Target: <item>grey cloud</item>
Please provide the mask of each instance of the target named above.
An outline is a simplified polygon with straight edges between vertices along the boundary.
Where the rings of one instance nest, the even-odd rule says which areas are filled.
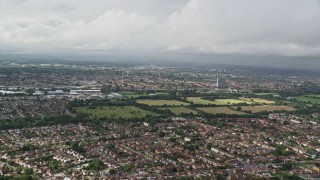
[[[272,54],[290,56],[320,56],[320,9],[319,0],[232,0],[133,0],[67,0],[30,0],[26,1],[18,0],[0,0],[0,45],[7,45],[21,47],[31,47],[91,49],[113,50],[111,49],[164,52],[191,52],[207,54],[223,53],[228,54],[236,53],[261,55]]]

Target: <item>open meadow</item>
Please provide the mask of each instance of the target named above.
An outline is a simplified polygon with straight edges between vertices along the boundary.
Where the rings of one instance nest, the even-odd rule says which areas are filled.
[[[195,104],[199,104],[206,105],[210,104],[221,105],[229,105],[243,103],[251,104],[253,102],[241,100],[235,99],[215,99],[214,101],[203,99],[200,98],[202,97],[187,97],[187,101],[192,102]]]
[[[304,96],[300,96],[296,97],[296,99],[297,101],[309,103],[310,102],[312,104],[320,104],[320,99],[319,95],[306,95]]]
[[[275,106],[269,105],[266,105],[262,106],[253,106],[255,107],[249,106],[241,106],[241,110],[244,111],[251,111],[252,113],[256,113],[265,111],[269,112],[278,111],[293,111],[296,109],[286,106]],[[238,107],[233,107],[236,108]]]
[[[249,102],[248,105],[250,102],[250,104],[254,103],[261,104],[272,104],[276,103],[274,101],[258,98],[248,98],[242,97],[238,99]]]

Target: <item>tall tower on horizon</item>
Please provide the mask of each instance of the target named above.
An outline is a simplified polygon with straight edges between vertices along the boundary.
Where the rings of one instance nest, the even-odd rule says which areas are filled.
[[[227,80],[224,78],[217,78],[216,87],[219,88],[227,88],[228,87]]]

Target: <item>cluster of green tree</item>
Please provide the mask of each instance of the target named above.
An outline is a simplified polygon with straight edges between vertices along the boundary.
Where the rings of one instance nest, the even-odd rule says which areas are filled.
[[[16,172],[17,170],[17,175],[13,176],[0,176],[0,180],[32,180],[39,179],[34,173],[32,170],[32,169],[27,168],[21,169],[23,168],[19,167],[15,169]],[[13,169],[8,166],[5,164],[2,169],[2,171],[5,175],[8,171],[13,171]]]
[[[295,153],[292,151],[288,151],[286,147],[282,145],[277,145],[276,148],[275,152],[273,153],[277,156],[287,156],[292,155]]]
[[[85,152],[85,151],[82,145],[81,146],[79,141],[74,141],[76,142],[66,142],[66,146],[67,145],[71,146],[72,150],[73,150],[81,154],[84,154]]]
[[[178,91],[177,94],[179,96],[195,96],[199,93],[196,92],[196,90],[185,90],[181,91]]]
[[[189,150],[190,151],[194,151],[199,149],[199,145],[191,143],[187,144],[184,146],[184,148]]]
[[[305,93],[303,94],[319,94],[320,92],[320,88],[319,84],[312,82],[305,82],[301,87],[300,85],[300,89]]]
[[[132,171],[133,167],[133,166],[129,164],[125,164],[122,168],[123,171],[127,173],[130,173]]]
[[[6,145],[0,142],[0,151],[7,150],[8,148]]]
[[[110,169],[109,172],[112,176],[113,175],[117,173],[118,172],[114,169]]]
[[[211,100],[215,101],[213,100],[217,99],[238,99],[238,98],[243,96],[243,94],[235,93],[219,93],[217,94],[203,94],[201,95],[202,99]]]
[[[256,88],[258,89],[254,89],[250,92],[255,93],[276,93],[276,91],[273,91],[268,89],[264,89]]]
[[[98,158],[94,158],[94,159],[90,161],[88,167],[87,165],[86,170],[93,171],[99,171],[104,169],[104,165],[102,161]]]
[[[282,97],[291,97],[300,96],[306,94],[302,91],[279,91],[279,95]]]
[[[41,162],[45,161],[46,162],[53,159],[53,155],[45,155],[41,156],[37,158],[34,159],[34,161],[40,162],[43,161]]]
[[[303,180],[303,178],[302,178],[297,175],[293,175],[282,172],[278,174],[276,178],[275,176],[275,179],[280,179],[278,180],[282,179],[295,180]]]
[[[35,149],[38,147],[36,147],[32,144],[27,144],[23,145],[20,149],[20,151],[26,152],[24,151],[30,151]]]
[[[309,115],[313,113],[320,113],[320,106],[318,105],[314,105],[310,106],[304,107],[306,106],[304,106],[297,110],[298,111],[291,112],[292,114],[299,115]]]
[[[139,103],[135,104],[135,106],[141,109],[149,111],[154,112],[163,116],[169,116],[174,114],[172,113],[171,112],[167,110],[163,110],[152,106],[150,106],[143,104],[137,104]]]

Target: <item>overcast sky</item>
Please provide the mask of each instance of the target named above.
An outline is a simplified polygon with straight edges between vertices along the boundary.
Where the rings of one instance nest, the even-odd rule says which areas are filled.
[[[320,0],[315,0],[0,0],[0,51],[7,48],[50,49],[95,49],[113,51],[111,50],[150,52],[175,52],[213,54],[238,54],[300,56],[320,56]]]

